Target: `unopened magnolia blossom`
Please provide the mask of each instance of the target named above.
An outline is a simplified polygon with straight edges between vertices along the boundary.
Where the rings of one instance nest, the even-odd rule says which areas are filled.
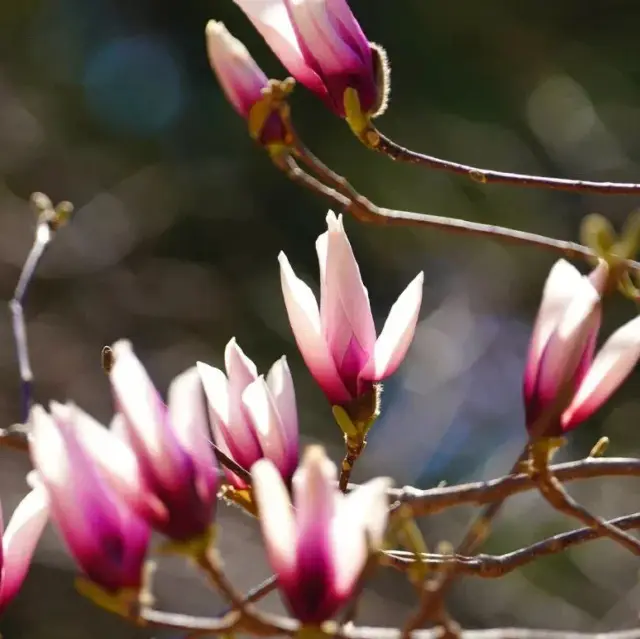
[[[343,226],[342,216],[337,217],[330,211],[327,217],[328,231],[321,235],[316,243],[320,269],[321,289],[319,306],[310,288],[296,276],[285,254],[281,252],[279,256],[282,289],[290,323],[300,351],[310,371],[333,405],[345,405],[355,398],[370,392],[373,384],[382,380],[394,373],[404,358],[414,335],[422,298],[423,272],[418,274],[393,305],[381,333],[377,338],[367,290],[363,284],[358,265]]]
[[[346,89],[350,87],[357,92],[362,110],[369,114],[379,114],[384,108],[386,100],[384,74],[386,70],[386,59],[381,49],[371,44],[367,39],[345,0],[235,0],[236,4],[242,9],[271,48],[295,79],[320,97],[338,116],[345,117],[344,97]]]
[[[268,85],[268,78],[253,59],[244,45],[228,32],[223,23],[211,20],[206,26],[206,38],[209,60],[227,98],[240,115],[249,120],[252,109],[263,96],[263,91]],[[282,121],[277,113],[265,113],[265,121],[261,122],[255,133],[263,144],[282,141],[285,135]]]
[[[150,536],[150,529],[113,488],[103,473],[105,463],[101,456],[108,456],[116,451],[111,446],[95,447],[93,451],[84,445],[83,439],[90,436],[94,428],[105,430],[99,425],[94,425],[92,418],[75,406],[53,403],[49,414],[40,406],[35,406],[31,413],[33,433],[30,445],[31,455],[36,472],[36,487],[41,481],[49,498],[52,517],[70,552],[89,579],[108,591],[116,592],[126,589],[138,589],[142,582],[142,568]],[[110,459],[113,464],[125,464],[129,461],[125,453],[122,459]]]
[[[174,379],[168,391],[168,405],[164,404],[143,366],[135,355],[129,342],[121,341],[112,346],[115,360],[110,376],[118,413],[122,416],[121,424],[127,441],[135,454],[142,478],[143,490],[153,497],[154,508],[145,510],[145,514],[152,527],[175,540],[187,540],[208,532],[215,509],[218,483],[217,469],[209,441],[207,412],[200,377],[195,366]]]
[[[377,478],[361,486],[346,496],[337,488],[337,469],[319,446],[311,446],[306,450],[301,465],[293,477],[293,506],[286,487],[278,470],[269,460],[260,460],[253,466],[252,475],[254,490],[258,505],[263,536],[271,565],[278,578],[279,587],[293,615],[304,624],[317,624],[333,616],[353,595],[370,550],[377,550],[381,545],[387,522],[388,505],[386,492],[391,483],[388,478]]]
[[[226,454],[243,468],[249,470],[258,459],[265,458],[270,459],[288,484],[298,462],[298,422],[295,393],[292,377],[285,356],[273,364],[266,378],[259,376],[255,365],[244,353],[233,338],[227,345],[225,351],[226,376],[221,370],[200,362],[198,367],[209,404],[211,423],[216,444]],[[247,488],[246,483],[229,469],[224,468],[227,478],[237,488]]]
[[[0,533],[2,537],[0,560],[0,613],[14,599],[23,583],[33,556],[34,551],[49,517],[49,506],[47,494],[41,486],[35,486],[21,501],[13,513],[5,530],[0,509]]]
[[[634,368],[640,356],[640,315],[614,332],[594,358],[601,317],[600,297],[607,273],[607,265],[603,262],[588,276],[581,275],[577,269],[564,260],[559,260],[551,270],[544,288],[542,299],[533,332],[524,377],[524,392],[527,428],[533,435],[558,435],[574,428],[591,415],[608,399]],[[536,432],[539,428],[538,419],[545,419],[545,411],[557,412],[548,424],[543,424],[542,432]],[[560,408],[553,405],[560,401]]]

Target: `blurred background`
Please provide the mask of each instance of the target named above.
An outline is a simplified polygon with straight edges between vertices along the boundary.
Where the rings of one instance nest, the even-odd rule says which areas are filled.
[[[231,0],[23,0],[0,3],[0,291],[8,301],[33,238],[35,219],[27,200],[35,189],[76,204],[74,222],[60,232],[32,283],[26,310],[38,401],[70,398],[105,422],[111,416],[110,389],[100,367],[100,349],[120,337],[130,338],[160,389],[197,359],[222,367],[223,347],[233,335],[263,371],[284,352],[294,372],[304,437],[326,443],[337,462],[342,442],[326,402],[302,364],[289,329],[280,292],[277,253],[284,249],[298,274],[316,287],[318,275],[314,241],[325,227],[326,204],[286,180],[250,140],[244,123],[226,102],[207,65],[203,33],[208,18],[223,20],[274,78],[286,73]],[[507,1],[351,0],[368,36],[388,49],[392,70],[392,101],[377,126],[400,143],[431,154],[489,168],[595,180],[640,181],[640,61],[637,44],[638,4],[622,0]],[[403,368],[385,385],[383,413],[354,476],[359,481],[381,473],[420,487],[504,475],[524,443],[521,376],[529,336],[544,280],[556,257],[536,250],[444,235],[431,230],[370,227],[346,221],[380,328],[392,303],[419,270],[425,270],[424,302],[415,340]],[[564,239],[576,239],[582,217],[600,211],[618,227],[638,203],[630,197],[598,197],[475,184],[462,178],[395,164],[360,147],[347,128],[301,87],[291,100],[298,130],[309,147],[379,205],[511,226]],[[449,600],[455,618],[470,628],[515,625],[592,631],[637,626],[639,606],[638,565],[610,541],[600,541],[530,566],[498,581],[462,580]],[[54,532],[48,531],[23,592],[0,621],[6,638],[148,637],[96,609],[73,592],[73,567]],[[631,456],[640,453],[638,376],[572,438],[562,458],[584,457],[602,433],[613,439],[609,454]],[[509,501],[485,550],[500,554],[574,526],[531,493]],[[256,526],[234,509],[221,505],[222,543],[231,577],[245,589],[268,575]],[[162,565],[158,581],[159,605],[167,609],[214,614],[222,606],[179,561]],[[400,576],[381,571],[366,593],[362,622],[392,626],[407,616],[416,598]],[[637,511],[639,481],[625,479],[573,484],[570,492],[599,515],[612,516]],[[19,383],[8,312],[0,322],[0,411],[7,426],[19,419]],[[6,518],[25,491],[26,456],[3,448],[0,452],[0,490]],[[428,544],[459,540],[474,511],[460,508],[422,522]],[[634,314],[633,304],[615,297],[605,309],[604,335]],[[264,604],[279,609],[277,596]]]

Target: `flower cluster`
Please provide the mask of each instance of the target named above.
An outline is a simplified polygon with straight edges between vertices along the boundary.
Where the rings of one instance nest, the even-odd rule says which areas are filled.
[[[374,117],[381,114],[386,107],[389,89],[387,56],[380,46],[369,42],[345,0],[234,0],[246,15],[295,80],[313,92],[339,117],[349,119],[355,116]],[[252,108],[259,103],[269,84],[265,75],[244,46],[219,22],[211,21],[206,28],[207,45],[210,62],[228,99],[243,117],[250,119]],[[276,119],[271,114],[263,136],[273,142]],[[266,116],[261,119],[260,126],[266,120]]]
[[[0,609],[14,597],[26,573],[33,550],[49,515],[88,581],[104,595],[129,601],[144,587],[145,563],[153,530],[172,540],[170,546],[197,558],[210,547],[219,488],[248,492],[251,513],[259,517],[266,550],[288,609],[304,624],[316,625],[334,616],[354,594],[369,556],[382,548],[387,524],[389,478],[376,478],[346,495],[339,488],[337,469],[320,446],[309,446],[300,459],[298,416],[293,378],[284,356],[263,376],[233,338],[225,345],[224,370],[199,362],[173,379],[164,401],[127,340],[112,345],[114,360],[109,372],[116,413],[108,429],[72,403],[32,408],[30,451],[35,470],[30,479],[33,488],[15,512],[3,536]],[[320,270],[320,304],[309,287],[297,277],[283,252],[279,257],[282,291],[289,321],[302,358],[334,409],[338,406],[363,442],[379,407],[378,384],[398,369],[412,341],[421,305],[423,274],[418,274],[393,305],[381,333],[377,336],[368,295],[340,216],[329,211],[326,231],[316,241]],[[576,427],[603,404],[635,366],[640,355],[640,317],[617,329],[594,358],[602,311],[601,300],[609,280],[609,266],[603,261],[586,277],[562,259],[550,271],[533,332],[524,378],[525,423],[531,438],[553,438]],[[219,471],[214,451],[232,466]]]
[[[20,528],[22,561],[11,563],[7,552],[3,600],[11,599],[24,575],[32,549],[49,514],[87,580],[104,595],[129,601],[144,585],[144,571],[152,530],[162,534],[184,552],[200,552],[210,544],[217,497],[221,485],[249,493],[250,512],[259,514],[268,553],[290,610],[302,621],[314,624],[334,615],[351,596],[370,552],[380,547],[387,518],[387,479],[377,479],[346,496],[338,489],[336,468],[319,447],[310,447],[299,464],[298,417],[294,384],[286,358],[282,356],[263,377],[234,339],[229,340],[224,353],[224,371],[201,362],[174,378],[164,401],[129,342],[122,340],[112,346],[113,360],[109,373],[116,412],[108,429],[73,403],[33,407],[30,417],[34,491],[17,511],[4,539],[11,544],[13,530]],[[378,339],[367,294],[341,218],[330,212],[327,218],[328,230],[316,241],[321,271],[320,309],[309,287],[295,276],[284,253],[280,255],[283,295],[293,331],[305,361],[332,405],[347,406],[372,392],[373,386],[396,370],[407,352],[416,324],[421,301],[422,275],[417,276],[395,304]],[[238,466],[219,471],[211,442],[222,456]]]

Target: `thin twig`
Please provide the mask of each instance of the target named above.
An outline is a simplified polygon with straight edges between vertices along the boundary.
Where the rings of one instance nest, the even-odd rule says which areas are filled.
[[[471,556],[426,553],[421,555],[421,562],[433,570],[452,563],[456,565],[456,571],[462,574],[484,578],[498,578],[540,558],[561,553],[575,546],[604,537],[603,530],[591,527],[586,527],[558,534],[529,546],[501,555],[478,554]],[[400,570],[406,570],[417,561],[412,552],[400,550],[384,551],[383,563]],[[609,523],[622,530],[636,529],[640,527],[640,512],[612,519]]]
[[[614,525],[592,514],[585,508],[576,502],[564,489],[561,483],[554,475],[549,466],[549,457],[548,450],[543,450],[535,446],[531,447],[532,477],[537,484],[541,494],[554,508],[570,517],[575,518],[599,532],[602,536],[606,536],[619,543],[636,555],[640,555],[640,541],[631,535],[618,528]]]
[[[205,618],[148,609],[143,609],[139,618],[149,625],[192,632],[196,635],[225,633],[243,628],[240,615],[234,611],[221,618]],[[463,639],[640,639],[640,628],[620,631],[590,633],[522,628],[494,628],[481,630],[462,630],[459,635]],[[392,628],[370,627],[340,627],[336,624],[325,624],[321,632],[326,638],[345,639],[400,639],[400,631]],[[299,629],[299,624],[291,619],[276,615],[260,613],[269,623],[262,636],[284,635],[293,637]],[[413,639],[440,639],[442,635],[441,629],[435,628],[427,630],[420,630],[413,633]]]
[[[379,207],[357,192],[345,178],[336,174],[323,163],[296,138],[295,155],[334,189],[302,170],[291,156],[277,156],[273,161],[290,179],[330,201],[332,205],[349,213],[362,222],[380,225],[423,226],[454,234],[482,237],[506,243],[531,246],[558,254],[570,259],[580,259],[594,262],[598,256],[589,248],[575,242],[560,240],[537,234],[504,227],[442,216]],[[640,263],[633,260],[625,260],[626,267],[631,270],[640,271]]]
[[[499,171],[477,167],[443,159],[413,151],[396,143],[371,125],[361,139],[367,147],[386,155],[394,160],[466,176],[475,182],[481,184],[508,184],[522,187],[539,188],[580,193],[588,193],[608,195],[640,194],[640,184],[632,183],[605,182],[556,178]]]
[[[60,222],[60,215],[54,208],[48,197],[40,193],[33,193],[31,200],[38,213],[38,221],[32,246],[22,269],[12,298],[9,303],[9,307],[12,317],[12,324],[21,382],[21,402],[20,419],[23,424],[27,422],[32,400],[33,373],[30,361],[23,307],[28,289],[42,256],[52,240]],[[65,202],[65,214],[68,208]]]
[[[476,482],[452,486],[438,487],[421,490],[409,486],[389,490],[389,497],[401,503],[410,505],[414,517],[431,515],[456,506],[473,504],[480,505],[494,502],[536,488],[536,484],[529,474],[521,473],[516,475],[508,475],[484,482]],[[554,465],[549,468],[557,478],[563,482],[609,477],[640,477],[640,459],[628,458],[590,458]]]
[[[479,630],[462,630],[459,636],[463,639],[640,639],[640,629],[635,629],[623,631],[590,633],[535,629],[513,628],[494,628]],[[359,627],[351,629],[339,637],[346,639],[401,639],[400,631],[395,629]],[[414,631],[411,639],[441,639],[443,631],[439,628],[434,629]],[[334,635],[336,638],[340,635]]]
[[[243,599],[243,607],[250,603],[254,603],[262,599],[272,592],[277,589],[278,586],[277,575],[274,574],[269,577],[246,593]],[[231,608],[225,612],[225,614],[234,609]]]

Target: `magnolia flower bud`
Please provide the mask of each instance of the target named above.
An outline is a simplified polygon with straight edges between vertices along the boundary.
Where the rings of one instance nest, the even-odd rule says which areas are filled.
[[[640,317],[635,318],[614,333],[593,359],[601,320],[600,296],[607,280],[608,266],[603,260],[589,276],[583,276],[565,260],[559,260],[552,269],[546,283],[531,340],[524,378],[524,395],[527,429],[535,436],[557,436],[574,428],[596,411],[610,396],[631,372],[640,356]],[[551,421],[538,433],[538,420],[543,418],[551,410]]]
[[[349,88],[356,92],[361,112],[372,117],[383,112],[386,105],[388,89],[388,67],[385,53],[380,47],[369,42],[345,0],[235,0],[294,78],[321,98],[334,113],[345,118],[345,93]]]
[[[328,231],[319,237],[316,244],[320,267],[321,289],[319,306],[310,288],[296,276],[285,254],[279,254],[282,288],[289,320],[300,351],[309,369],[332,405],[349,407],[350,417],[359,412],[363,419],[362,407],[368,407],[370,412],[376,409],[375,403],[366,401],[374,392],[374,385],[394,373],[404,359],[414,335],[422,298],[423,272],[418,274],[393,305],[381,333],[377,338],[367,290],[363,284],[358,265],[343,226],[342,218],[330,211],[327,217]]]
[[[228,100],[239,114],[249,123],[251,135],[265,145],[281,143],[285,142],[285,129],[280,115],[266,104],[262,104],[264,92],[270,84],[267,77],[240,41],[230,34],[223,23],[210,20],[206,28],[207,49],[210,63]]]
[[[195,367],[176,377],[170,387],[166,407],[146,372],[127,341],[120,341],[113,346],[115,361],[110,374],[110,379],[126,437],[136,456],[145,489],[155,497],[156,508],[147,512],[148,522],[158,531],[177,541],[184,541],[205,534],[209,528],[214,514],[218,482],[216,465],[208,438],[208,422],[200,377]]]
[[[258,376],[256,366],[244,353],[233,338],[227,345],[225,351],[225,364],[227,376],[220,370],[200,362],[198,367],[209,404],[211,422],[215,441],[222,451],[243,468],[249,470],[258,459],[267,458],[272,461],[284,479],[288,484],[298,463],[298,421],[294,385],[285,356],[274,363],[266,378]],[[248,487],[244,480],[225,467],[226,478],[236,488],[244,489]]]
[[[73,557],[89,579],[107,591],[115,593],[125,589],[138,589],[142,582],[142,570],[151,530],[130,508],[111,486],[102,470],[104,465],[99,463],[84,444],[77,432],[92,419],[76,407],[56,405],[50,415],[39,405],[32,409],[33,436],[30,445],[32,459],[37,473],[36,482],[42,482],[48,496],[52,517]],[[109,454],[109,448],[102,450],[102,454]],[[119,460],[111,459],[112,463],[117,464]]]
[[[254,491],[258,504],[263,536],[271,566],[277,575],[281,592],[292,613],[304,624],[317,624],[333,616],[353,596],[370,550],[376,550],[381,546],[387,522],[388,508],[386,492],[392,481],[386,478],[374,479],[345,496],[337,487],[337,469],[319,445],[307,448],[302,462],[293,479],[293,495],[295,512],[281,475],[271,461],[265,459],[257,462],[252,469]]]

